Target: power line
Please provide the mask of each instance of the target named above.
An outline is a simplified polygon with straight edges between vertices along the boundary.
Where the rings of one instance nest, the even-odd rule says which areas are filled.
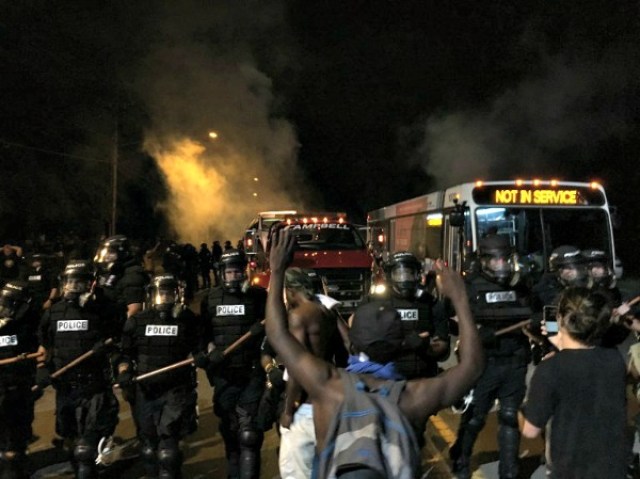
[[[97,163],[111,163],[111,160],[105,159],[104,160],[93,158],[86,157],[64,153],[26,145],[7,141],[7,140],[0,138],[0,143],[4,145],[28,150],[35,151],[68,158]]]

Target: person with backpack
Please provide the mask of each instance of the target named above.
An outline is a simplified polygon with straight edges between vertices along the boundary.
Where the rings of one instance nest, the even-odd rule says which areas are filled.
[[[441,261],[437,262],[437,281],[441,293],[450,298],[458,317],[461,343],[459,363],[438,377],[405,381],[395,370],[393,362],[403,348],[404,336],[400,316],[394,308],[372,304],[360,309],[353,319],[349,333],[351,353],[350,365],[346,370],[337,368],[308,351],[289,331],[283,293],[286,267],[291,263],[296,239],[286,227],[275,233],[270,254],[272,273],[267,303],[266,330],[270,342],[287,368],[288,372],[306,392],[313,407],[316,436],[316,456],[314,460],[313,477],[349,479],[376,478],[412,478],[420,476],[420,450],[416,434],[424,434],[427,418],[440,409],[451,405],[470,389],[481,373],[484,361],[480,341],[470,311],[464,285],[459,275],[445,267]],[[395,427],[386,427],[390,421]]]

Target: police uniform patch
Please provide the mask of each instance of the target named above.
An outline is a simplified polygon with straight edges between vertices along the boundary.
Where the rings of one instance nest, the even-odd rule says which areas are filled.
[[[57,321],[57,332],[74,331],[88,331],[88,320],[63,320],[61,321]]]
[[[178,336],[178,325],[146,325],[145,332],[145,336]]]
[[[7,335],[3,336],[0,336],[0,347],[18,346],[18,340],[17,335]]]
[[[245,315],[245,305],[216,305],[216,316],[241,316]]]
[[[418,309],[397,309],[398,312],[400,316],[401,320],[417,321],[419,318],[419,314]]]
[[[515,291],[496,291],[494,292],[487,292],[485,295],[485,300],[488,304],[492,303],[509,302],[514,302],[518,299]]]

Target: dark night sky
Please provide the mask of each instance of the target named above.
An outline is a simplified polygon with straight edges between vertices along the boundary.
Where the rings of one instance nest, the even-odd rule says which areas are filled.
[[[109,212],[109,166],[117,123],[119,152],[119,230],[135,236],[154,236],[165,230],[177,197],[189,205],[209,202],[217,225],[206,234],[234,231],[247,219],[224,215],[225,206],[245,203],[247,177],[261,176],[261,196],[279,190],[288,197],[268,196],[268,206],[298,201],[328,209],[345,210],[360,220],[368,210],[428,192],[437,186],[482,178],[547,177],[604,182],[611,202],[619,207],[622,226],[618,234],[620,256],[635,259],[633,240],[639,232],[637,156],[640,152],[639,13],[636,1],[539,2],[530,0],[506,1],[241,1],[210,2],[178,1],[95,2],[38,0],[0,4],[0,96],[0,156],[5,174],[0,178],[0,208],[3,236],[18,238],[70,229],[89,235],[102,231]],[[157,169],[158,156],[169,155],[184,137],[204,145],[208,184],[178,192],[173,173]],[[201,134],[208,128],[218,128],[226,142],[211,148]],[[244,216],[263,206],[251,203],[240,212]],[[191,177],[181,175],[176,181],[183,186]],[[192,191],[195,203],[183,196]]]

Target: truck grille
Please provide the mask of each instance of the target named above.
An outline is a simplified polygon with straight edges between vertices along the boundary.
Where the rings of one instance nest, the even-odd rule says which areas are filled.
[[[322,284],[318,284],[318,291],[328,295],[342,303],[341,312],[353,312],[362,301],[368,292],[370,284],[371,273],[369,269],[346,268],[344,269],[318,269],[314,271]]]

